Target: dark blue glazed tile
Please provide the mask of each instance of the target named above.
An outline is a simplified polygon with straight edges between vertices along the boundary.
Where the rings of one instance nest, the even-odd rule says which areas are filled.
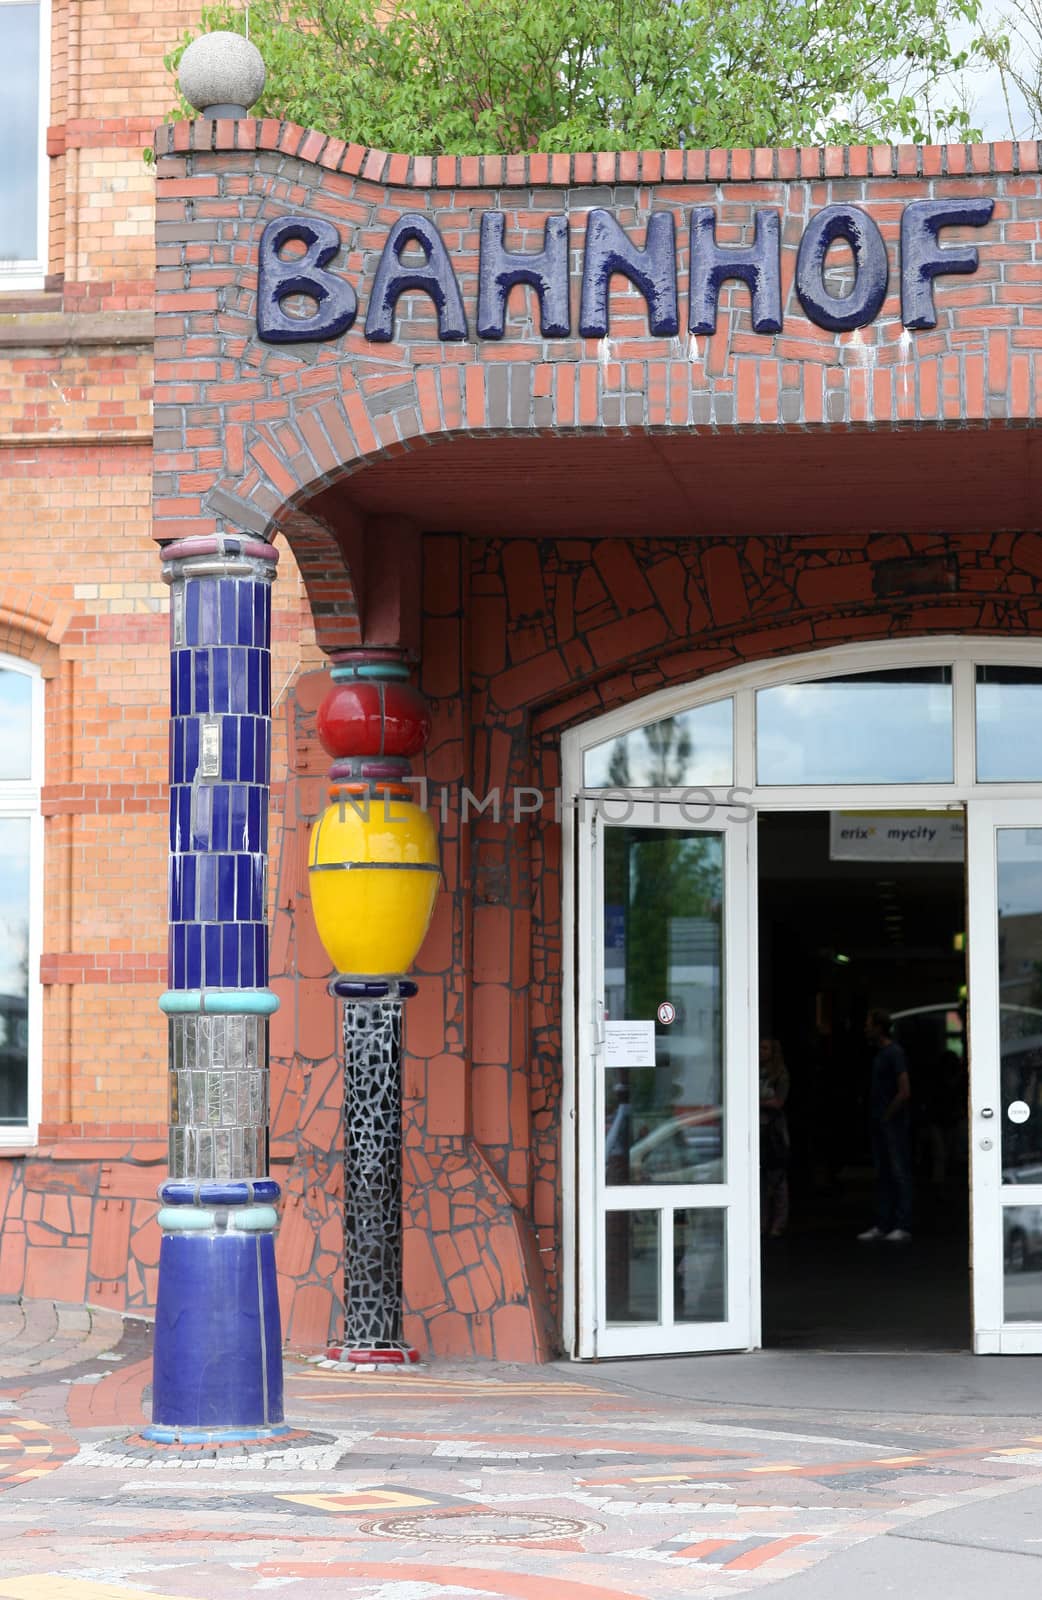
[[[221,986],[221,946],[222,930],[219,924],[212,922],[204,926],[204,941],[206,980],[207,987]]]
[[[238,777],[238,719],[229,715],[222,718],[221,733],[221,763],[220,772],[222,780],[233,783]]]
[[[241,645],[252,645],[254,641],[253,606],[253,593],[256,586],[248,581],[241,581],[238,585],[237,603],[238,607],[238,623],[237,642]]]
[[[243,717],[239,723],[239,749],[238,776],[242,782],[251,783],[256,782],[254,747],[254,719]]]
[[[253,987],[255,983],[255,964],[253,931],[252,927],[240,925],[238,932],[240,948],[239,966],[240,982],[244,987]]]
[[[251,876],[251,902],[254,908],[254,920],[261,921],[266,917],[265,876],[265,862],[263,857],[259,855],[253,855],[249,857]]]
[[[182,896],[183,914],[182,921],[196,920],[195,911],[197,896],[197,870],[200,857],[188,854],[182,857]]]
[[[214,785],[211,792],[213,796],[212,809],[211,835],[208,847],[215,852],[228,850],[229,804],[229,789],[223,785]]]
[[[231,711],[244,715],[248,709],[247,662],[247,651],[240,646],[230,650],[230,695]]]
[[[181,868],[183,857],[172,855],[168,859],[168,892],[169,922],[173,923],[181,920],[182,890],[182,877]]]
[[[240,987],[239,968],[239,930],[236,924],[227,924],[222,926],[222,984],[226,987]]]
[[[246,652],[246,674],[247,692],[246,709],[250,714],[257,715],[262,714],[260,691],[260,651],[252,648]]]
[[[258,645],[266,641],[265,620],[265,596],[268,585],[257,583],[252,586],[253,592],[253,629],[251,642]]]
[[[247,835],[247,849],[251,852],[266,852],[266,843],[262,827],[262,817],[261,794],[256,786],[250,786],[247,792],[248,818]]]
[[[208,578],[199,580],[200,594],[200,622],[199,643],[210,645],[220,643],[219,598],[217,580]]]
[[[177,651],[176,663],[177,667],[177,690],[176,694],[177,708],[175,714],[184,716],[191,715],[192,711],[191,679],[193,652],[186,650]]]
[[[244,844],[243,840],[247,825],[247,792],[244,786],[237,784],[230,788],[230,831],[231,847],[237,851],[250,848],[248,843]]]
[[[174,716],[171,720],[170,729],[170,776],[172,784],[180,784],[184,782],[184,720]]]
[[[168,981],[173,989],[182,989],[186,987],[185,980],[185,927],[181,923],[169,928],[169,944]]]
[[[236,584],[234,579],[221,579],[220,584],[221,642],[226,645],[235,643],[237,636]]]
[[[226,648],[217,648],[212,653],[213,709],[215,713],[230,711],[230,651]]]
[[[236,856],[228,854],[217,857],[217,920],[223,923],[232,922],[235,918]]]
[[[199,624],[200,606],[199,585],[197,581],[188,581],[185,585],[185,641],[188,646],[199,644]]]
[[[251,858],[244,854],[238,856],[235,861],[236,887],[235,910],[236,920],[243,922],[255,920],[255,913],[252,905],[251,888],[252,877],[251,872]]]
[[[254,930],[255,958],[255,982],[258,987],[266,987],[268,983],[268,948],[267,931],[264,924],[260,923]]]
[[[182,792],[186,805],[186,814],[184,824],[183,841],[179,848],[205,851],[211,849],[213,793],[211,786],[199,785],[193,789],[186,786]]]
[[[260,653],[260,665],[261,699],[260,708],[261,714],[267,717],[271,715],[271,687],[270,654],[265,651]]]
[[[211,853],[207,852],[198,856],[196,872],[197,882],[196,907],[196,919],[202,922],[218,920],[217,868],[216,863],[218,858]]]
[[[178,652],[172,650],[169,661],[169,691],[171,716],[176,716],[179,712],[177,689]]]
[[[202,988],[202,943],[200,926],[195,923],[184,924],[186,939],[186,986],[190,989]]]
[[[183,781],[190,782],[195,778],[198,769],[199,753],[199,725],[196,719],[190,718],[184,721],[184,737],[185,741],[184,758],[182,777]]]
[[[210,655],[208,651],[201,650],[195,653],[194,668],[195,680],[194,711],[198,714],[207,714],[210,709]]]

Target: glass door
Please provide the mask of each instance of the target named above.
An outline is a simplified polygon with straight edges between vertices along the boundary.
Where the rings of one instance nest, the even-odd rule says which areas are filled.
[[[974,1346],[976,1353],[1042,1353],[1042,802],[976,802],[969,806],[969,1025],[971,1086],[970,1129],[973,1228]]]
[[[601,1357],[747,1348],[754,1344],[752,1285],[758,1278],[756,1211],[757,1133],[752,1114],[750,853],[755,829],[718,807],[706,823],[692,822],[688,805],[614,799],[589,803],[581,829],[582,899],[579,1050],[579,1355]]]

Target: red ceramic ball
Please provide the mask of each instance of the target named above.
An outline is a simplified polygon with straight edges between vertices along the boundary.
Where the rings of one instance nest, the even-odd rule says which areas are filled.
[[[351,681],[334,685],[320,707],[317,716],[317,731],[322,745],[328,754],[337,758],[380,755],[410,757],[421,752],[430,734],[430,716],[422,695],[409,684],[398,682]]]

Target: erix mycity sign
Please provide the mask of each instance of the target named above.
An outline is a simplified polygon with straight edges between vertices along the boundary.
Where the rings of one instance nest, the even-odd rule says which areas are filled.
[[[340,231],[331,221],[290,214],[268,223],[260,242],[256,321],[259,339],[276,344],[331,340],[352,328],[359,312],[355,285],[330,267],[341,247]],[[800,237],[794,288],[805,315],[820,328],[840,332],[866,326],[880,313],[889,285],[887,245],[873,216],[854,204],[832,204],[814,214]],[[609,333],[609,284],[616,273],[629,280],[646,300],[651,335],[666,338],[680,334],[675,214],[668,210],[651,215],[643,245],[638,245],[610,211],[597,207],[587,212],[577,332],[584,338],[603,338]],[[687,330],[696,337],[714,333],[721,285],[737,279],[750,290],[753,331],[767,335],[782,330],[781,217],[776,209],[755,210],[752,243],[741,246],[717,244],[714,207],[698,205],[689,214],[690,261]],[[572,334],[569,276],[570,218],[563,213],[546,218],[541,252],[520,252],[506,248],[504,212],[490,209],[481,215],[476,328],[479,339],[503,339],[509,291],[517,284],[530,286],[538,296],[542,337],[565,338]],[[457,342],[468,337],[467,315],[451,257],[432,216],[405,212],[390,226],[370,289],[363,336],[374,343],[392,341],[397,300],[405,291],[426,291],[435,306],[440,339]],[[933,281],[937,276],[974,273],[980,260],[974,245],[941,243],[945,228],[985,226],[992,216],[995,201],[984,196],[959,199],[919,200],[906,204],[901,215],[899,256],[902,323],[911,330],[936,326]],[[826,257],[835,241],[846,241],[853,257],[853,281],[847,293],[835,296],[826,283]],[[310,316],[293,315],[283,302],[301,294],[316,303]],[[287,259],[282,253],[291,242],[303,243],[305,251]],[[409,245],[418,246],[422,261],[402,260]]]

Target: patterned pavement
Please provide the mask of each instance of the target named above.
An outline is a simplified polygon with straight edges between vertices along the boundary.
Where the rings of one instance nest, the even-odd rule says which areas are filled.
[[[287,1366],[288,1417],[308,1433],[306,1442],[263,1457],[141,1459],[124,1444],[147,1417],[147,1330],[111,1315],[0,1305],[0,1600],[232,1600],[277,1590],[298,1600],[627,1600],[743,1594],[777,1584],[874,1538],[909,1531],[923,1519],[1026,1489],[1042,1491],[1042,1425],[1030,1418],[909,1417],[730,1406],[629,1393],[604,1366],[571,1379],[559,1369],[442,1367],[401,1374],[343,1373],[293,1360]]]

